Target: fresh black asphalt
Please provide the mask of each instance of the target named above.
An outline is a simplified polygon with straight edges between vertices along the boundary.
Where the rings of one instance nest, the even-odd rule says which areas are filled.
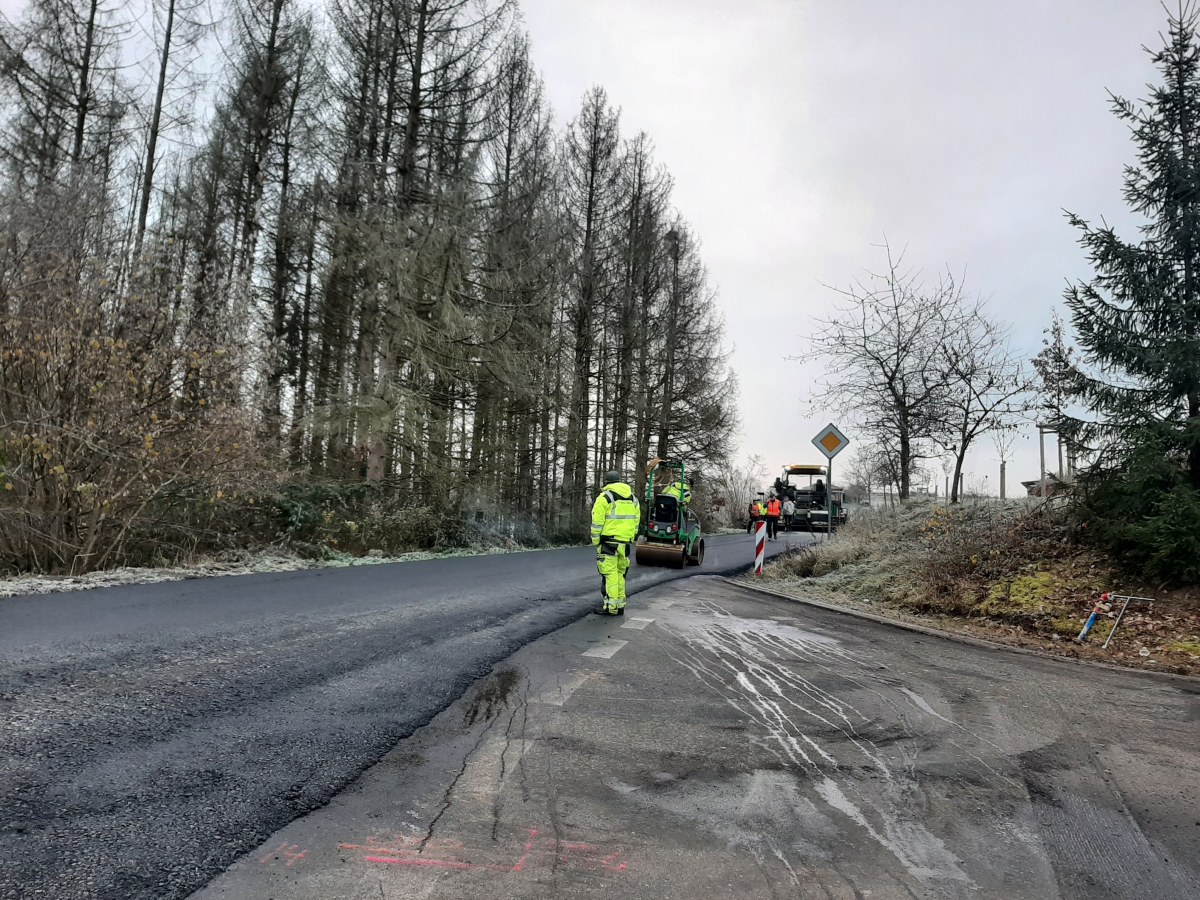
[[[463,694],[474,681],[521,646],[584,615],[598,601],[598,581],[590,548],[182,581],[0,600],[0,898],[169,898],[185,896],[286,823],[321,805],[394,746]],[[748,536],[711,537],[703,569],[634,569],[630,591],[693,574],[731,573],[748,566],[752,549]],[[771,556],[786,544],[768,544]]]

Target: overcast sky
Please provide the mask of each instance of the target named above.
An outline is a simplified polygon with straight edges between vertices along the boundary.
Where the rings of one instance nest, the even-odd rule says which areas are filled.
[[[785,359],[806,352],[815,316],[825,315],[834,296],[821,284],[846,285],[869,268],[879,269],[881,240],[907,249],[906,260],[935,277],[940,268],[966,274],[967,291],[988,298],[993,316],[1011,325],[1014,343],[1032,357],[1068,278],[1087,277],[1087,268],[1062,210],[1108,221],[1131,235],[1133,227],[1121,201],[1121,168],[1134,159],[1127,131],[1111,113],[1107,90],[1139,100],[1157,77],[1143,46],[1159,47],[1167,16],[1158,0],[708,0],[521,0],[534,54],[561,124],[573,117],[587,86],[601,83],[622,112],[623,134],[646,130],[676,181],[675,204],[697,230],[727,324],[741,386],[742,453],[760,453],[773,476],[784,463],[820,461],[811,439],[825,423],[845,419],[835,408],[806,416],[804,405],[820,369]],[[998,460],[989,438],[968,459],[968,480],[998,490]],[[1038,477],[1036,435],[1019,442],[1008,484]]]

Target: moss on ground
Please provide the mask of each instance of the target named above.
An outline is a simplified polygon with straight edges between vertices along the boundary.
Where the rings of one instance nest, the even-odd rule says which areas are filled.
[[[1196,658],[1200,658],[1200,640],[1194,639],[1188,640],[1179,640],[1169,641],[1164,644],[1164,649],[1173,652],[1186,654]]]
[[[1040,615],[1046,613],[1061,587],[1054,572],[1046,570],[1023,574],[1010,578],[1002,578],[991,586],[984,601],[977,608],[980,615],[1005,618],[1016,614],[1021,617],[1027,617],[1032,614]]]

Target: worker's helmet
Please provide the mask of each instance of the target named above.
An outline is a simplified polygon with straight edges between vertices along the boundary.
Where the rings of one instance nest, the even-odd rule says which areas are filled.
[[[622,476],[620,472],[616,470],[608,470],[604,475],[604,483],[607,484],[622,482]]]

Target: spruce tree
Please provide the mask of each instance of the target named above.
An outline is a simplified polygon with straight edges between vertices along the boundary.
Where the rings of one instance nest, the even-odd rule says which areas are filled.
[[[1141,106],[1113,95],[1113,113],[1128,125],[1137,151],[1136,163],[1125,168],[1124,197],[1131,210],[1143,217],[1139,241],[1122,240],[1109,226],[1095,227],[1074,214],[1069,216],[1096,276],[1088,282],[1071,285],[1065,295],[1087,371],[1076,369],[1074,393],[1091,414],[1085,419],[1063,419],[1065,430],[1093,451],[1091,503],[1107,507],[1111,538],[1164,576],[1183,576],[1163,554],[1168,522],[1176,524],[1181,511],[1200,511],[1200,303],[1200,48],[1197,44],[1197,10],[1190,2],[1171,17],[1164,46],[1151,57],[1162,78]]]

